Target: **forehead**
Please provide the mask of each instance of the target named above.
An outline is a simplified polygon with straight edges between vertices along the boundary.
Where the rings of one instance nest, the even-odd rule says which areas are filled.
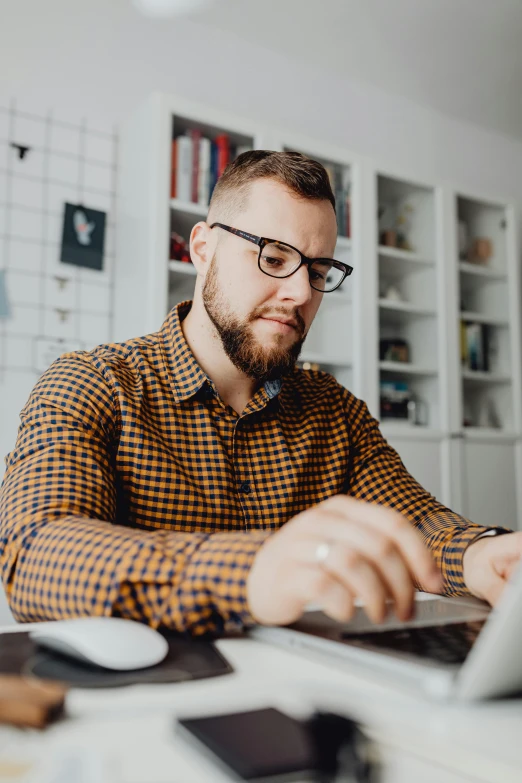
[[[335,247],[337,229],[334,209],[328,200],[305,199],[292,192],[281,183],[270,179],[255,180],[251,185],[245,209],[238,216],[236,220],[237,227],[254,234],[279,240],[293,245],[311,256],[332,254]]]

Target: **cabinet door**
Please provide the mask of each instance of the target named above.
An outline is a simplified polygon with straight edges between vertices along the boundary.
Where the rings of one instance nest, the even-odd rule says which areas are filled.
[[[445,503],[442,490],[441,459],[441,442],[434,440],[415,440],[402,437],[398,435],[387,435],[387,440],[399,454],[406,468],[420,484],[440,501]]]
[[[511,443],[495,443],[465,442],[463,467],[465,514],[471,521],[490,526],[497,525],[517,529],[517,477],[515,453],[515,445]]]

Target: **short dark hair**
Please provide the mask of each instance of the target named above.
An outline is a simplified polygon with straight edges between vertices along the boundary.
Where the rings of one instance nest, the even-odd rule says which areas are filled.
[[[316,200],[329,200],[335,212],[335,199],[327,172],[321,163],[298,152],[289,151],[281,152],[269,150],[252,150],[241,154],[227,166],[215,186],[210,203],[209,211],[218,212],[220,216],[229,216],[244,210],[252,181],[264,178],[276,180],[287,187],[290,191],[305,199]]]

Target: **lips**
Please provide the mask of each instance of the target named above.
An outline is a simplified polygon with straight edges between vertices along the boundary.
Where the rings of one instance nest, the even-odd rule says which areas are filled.
[[[297,324],[294,320],[290,319],[286,319],[279,317],[264,316],[262,317],[266,320],[278,321],[277,322],[293,327],[294,329],[298,329]]]

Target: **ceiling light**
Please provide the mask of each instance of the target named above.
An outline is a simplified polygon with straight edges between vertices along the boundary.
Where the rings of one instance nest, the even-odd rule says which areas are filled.
[[[132,0],[133,5],[144,15],[155,18],[165,18],[200,11],[212,5],[216,0]]]

